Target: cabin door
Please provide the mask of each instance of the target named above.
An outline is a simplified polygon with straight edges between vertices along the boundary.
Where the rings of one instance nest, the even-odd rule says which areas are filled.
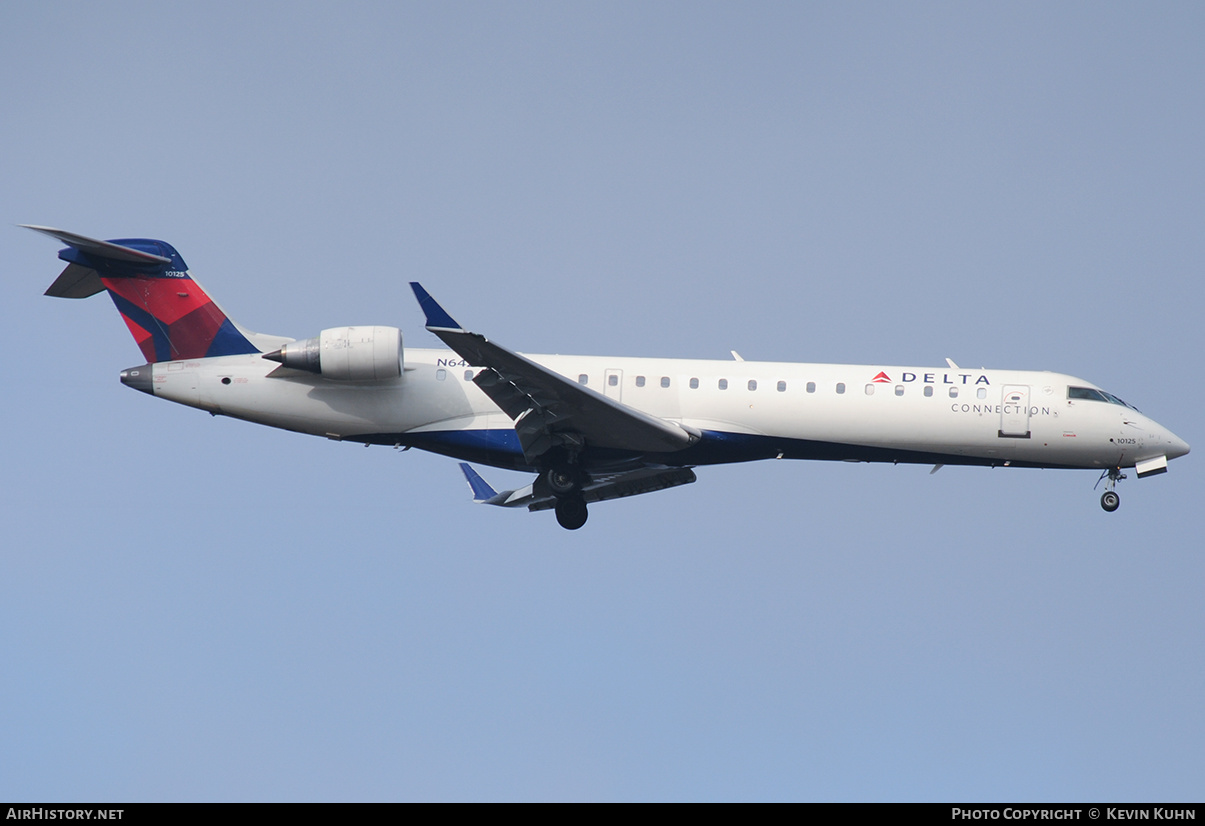
[[[1029,395],[1029,386],[1007,385],[1002,388],[1002,395],[1001,418],[999,436],[1009,438],[1030,438],[1029,418],[1030,414]]]

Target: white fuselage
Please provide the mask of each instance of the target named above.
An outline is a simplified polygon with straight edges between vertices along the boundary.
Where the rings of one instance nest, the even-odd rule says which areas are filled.
[[[1100,389],[1075,377],[1056,373],[1007,370],[546,355],[527,355],[529,359],[628,406],[704,433],[700,444],[658,458],[668,464],[703,464],[775,457],[1120,469],[1157,456],[1176,457],[1189,451],[1185,442],[1137,410],[1115,402],[1069,398],[1068,387]],[[405,350],[405,371],[399,379],[375,382],[340,382],[282,367],[255,354],[153,364],[153,395],[213,412],[289,430],[366,443],[412,445],[501,467],[527,468],[513,436],[513,423],[471,380],[478,371],[450,350]]]

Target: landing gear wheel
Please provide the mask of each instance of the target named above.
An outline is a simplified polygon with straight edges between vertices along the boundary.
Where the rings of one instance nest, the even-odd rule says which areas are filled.
[[[583,498],[579,496],[573,496],[558,500],[555,509],[557,520],[562,527],[568,530],[576,530],[580,528],[586,523],[588,516],[587,506]]]
[[[1115,486],[1126,477],[1119,468],[1109,468],[1103,472],[1097,482],[1098,486],[1101,480],[1106,480],[1106,490],[1101,497],[1101,506],[1103,510],[1110,513],[1119,509],[1120,501],[1119,495],[1115,491]]]
[[[545,478],[552,493],[558,497],[570,495],[578,491],[580,487],[577,476],[573,471],[565,468],[552,468],[547,471]]]

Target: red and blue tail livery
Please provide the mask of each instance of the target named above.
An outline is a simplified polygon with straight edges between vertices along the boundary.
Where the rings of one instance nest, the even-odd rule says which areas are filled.
[[[106,289],[148,363],[256,353],[260,352],[190,276],[187,266],[177,251],[169,244],[159,240],[135,238],[101,241],[46,227],[24,225],[67,244],[58,257],[69,264],[46,292],[50,297],[85,298]]]

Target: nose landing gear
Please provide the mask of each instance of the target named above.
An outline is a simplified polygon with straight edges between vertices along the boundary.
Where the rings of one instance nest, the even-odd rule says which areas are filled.
[[[1107,512],[1114,512],[1119,508],[1120,502],[1120,498],[1115,489],[1116,484],[1127,477],[1121,473],[1119,468],[1111,468],[1103,472],[1096,485],[1098,486],[1101,480],[1107,479],[1105,492],[1102,495],[1100,500],[1102,509]]]

